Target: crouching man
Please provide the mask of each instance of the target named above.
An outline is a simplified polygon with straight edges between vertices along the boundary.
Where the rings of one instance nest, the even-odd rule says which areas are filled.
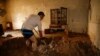
[[[31,14],[24,23],[23,22],[22,29],[21,30],[23,35],[26,40],[26,44],[28,47],[32,47],[32,49],[36,50],[37,44],[37,40],[34,35],[34,32],[32,30],[36,27],[38,26],[39,33],[40,37],[43,37],[42,30],[42,26],[41,21],[44,17],[44,15],[45,17],[44,12],[39,12],[38,15]]]

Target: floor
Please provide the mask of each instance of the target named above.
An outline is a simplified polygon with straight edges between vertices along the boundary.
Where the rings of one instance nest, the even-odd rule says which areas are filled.
[[[94,46],[90,40],[88,35],[84,34],[75,33],[71,33],[71,32],[67,35],[65,36],[67,37],[56,36],[58,37],[54,36],[56,37],[51,37],[52,40],[51,40],[49,44],[40,44],[36,49],[35,47],[36,51],[31,51],[30,48],[32,47],[27,47],[25,43],[25,40],[22,36],[20,32],[21,31],[12,31],[11,32],[7,32],[6,31],[5,37],[1,37],[0,40],[1,41],[0,44],[0,56],[100,56],[100,50]],[[11,34],[12,36],[9,35],[7,34]],[[7,35],[9,36],[7,37],[6,37]]]

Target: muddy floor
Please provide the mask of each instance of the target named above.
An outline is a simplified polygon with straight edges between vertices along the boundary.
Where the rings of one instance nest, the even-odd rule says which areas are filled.
[[[55,37],[55,38],[53,37],[49,44],[45,44],[44,46],[44,44],[40,44],[36,49],[36,51],[31,51],[30,48],[32,47],[27,47],[25,43],[25,39],[23,37],[19,38],[5,38],[1,37],[0,40],[2,43],[0,45],[0,56],[100,56],[100,50],[95,47],[91,42],[88,36],[82,35],[76,35],[76,36],[74,35],[72,36],[68,36],[67,38],[63,37]]]

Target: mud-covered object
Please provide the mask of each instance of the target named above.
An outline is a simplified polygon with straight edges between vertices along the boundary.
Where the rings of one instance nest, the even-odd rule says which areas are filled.
[[[0,35],[1,37],[4,33],[2,24],[0,24]]]
[[[42,38],[37,38],[37,43],[38,41],[37,45],[39,46],[40,45],[49,45],[51,43],[52,39],[52,38],[40,37]]]

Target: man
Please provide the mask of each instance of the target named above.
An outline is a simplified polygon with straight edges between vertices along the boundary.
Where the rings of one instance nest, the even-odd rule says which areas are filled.
[[[24,37],[25,39],[26,37],[26,45],[28,46],[32,46],[30,47],[34,46],[34,50],[36,50],[37,44],[37,39],[36,39],[32,30],[36,27],[38,26],[39,33],[40,37],[43,37],[42,30],[42,26],[41,21],[44,17],[45,16],[43,12],[39,12],[38,15],[33,15],[33,14],[29,16],[27,20],[23,23],[22,28],[21,30]]]

